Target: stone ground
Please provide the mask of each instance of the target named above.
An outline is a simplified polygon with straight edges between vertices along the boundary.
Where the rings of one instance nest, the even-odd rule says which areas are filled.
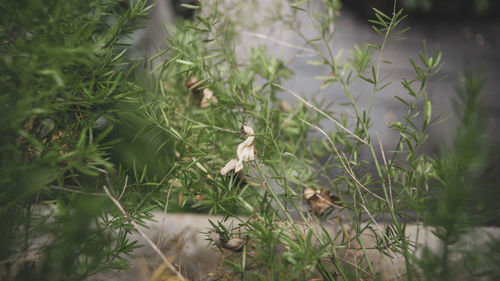
[[[162,213],[154,213],[154,221],[147,221],[147,228],[142,228],[146,235],[156,244],[159,240],[158,246],[169,259],[179,265],[184,276],[190,280],[219,280],[213,274],[221,257],[229,257],[236,254],[226,250],[222,253],[214,246],[208,246],[207,233],[211,227],[208,220],[216,221],[222,218],[197,214],[168,214],[164,218]],[[131,238],[146,246],[135,250],[130,258],[132,268],[116,273],[95,276],[90,280],[129,281],[177,280],[172,274],[166,273],[160,278],[154,273],[163,263],[154,250],[150,247],[142,236],[134,232]],[[372,232],[366,231],[360,237],[367,249],[367,254],[376,273],[384,280],[405,280],[405,265],[404,258],[398,254],[392,253],[392,258],[384,255],[374,249],[369,249],[376,246],[376,241]],[[482,227],[473,230],[462,237],[456,245],[462,250],[482,249],[495,237],[500,236],[500,228],[488,227]],[[421,254],[422,246],[428,247],[433,253],[440,249],[440,241],[433,233],[434,229],[420,225],[408,224],[406,228],[406,235],[410,240],[418,245],[417,256]],[[337,251],[343,262],[353,262],[357,260],[364,260],[363,254],[358,251],[348,249],[343,252]],[[337,226],[326,227],[332,238],[341,229]],[[486,260],[481,260],[482,270],[489,270],[492,264]],[[460,265],[462,257],[458,254],[453,254],[452,260]],[[231,224],[238,225],[237,221],[229,220],[225,223],[228,228]],[[359,245],[350,245],[354,248],[359,248]],[[251,252],[251,246],[246,250]]]
[[[382,64],[381,75],[386,77],[392,84],[376,95],[372,117],[373,124],[372,131],[380,134],[383,145],[390,149],[399,134],[388,128],[387,124],[400,118],[407,112],[403,105],[395,99],[394,95],[406,95],[400,82],[404,76],[409,80],[415,76],[409,60],[410,56],[417,60],[419,52],[424,50],[424,43],[431,54],[437,47],[442,54],[443,67],[436,78],[445,78],[430,87],[428,94],[433,103],[433,117],[441,113],[444,119],[452,114],[452,99],[455,95],[454,86],[469,67],[476,74],[483,74],[486,79],[483,106],[490,114],[488,133],[498,141],[500,137],[498,131],[500,112],[500,91],[495,83],[500,76],[500,52],[497,51],[500,46],[500,21],[450,21],[439,19],[420,21],[414,20],[410,17],[401,26],[412,28],[404,34],[407,39],[388,44],[382,55],[382,60],[390,60],[393,64]],[[242,45],[247,46],[258,44],[265,44],[271,52],[287,61],[293,57],[291,67],[295,74],[294,78],[285,84],[286,87],[300,94],[307,99],[312,99],[313,92],[317,100],[324,99],[325,103],[334,103],[334,108],[340,111],[348,110],[346,106],[337,106],[347,101],[340,89],[333,85],[318,93],[314,92],[321,86],[321,81],[314,80],[314,76],[325,76],[329,73],[328,69],[309,64],[307,60],[318,60],[318,58],[277,43],[270,40],[278,40],[289,44],[306,47],[305,42],[297,36],[276,26],[263,28],[258,32],[271,39],[258,39],[254,36],[243,33],[246,40]],[[356,43],[359,46],[366,42],[374,44],[381,42],[381,37],[371,29],[371,25],[365,18],[361,18],[351,11],[342,9],[336,28],[336,33],[331,44],[335,53],[342,49],[344,58]],[[449,142],[453,129],[453,117],[430,127],[430,138],[427,150],[434,150],[436,145],[444,140]],[[372,86],[360,80],[353,88],[361,108],[368,108],[372,93]],[[305,34],[313,38],[314,31],[310,20],[305,13],[299,13]],[[261,0],[256,15],[265,14],[269,3]],[[325,123],[326,127],[333,129],[333,126]],[[376,52],[373,56],[374,60],[378,54]]]

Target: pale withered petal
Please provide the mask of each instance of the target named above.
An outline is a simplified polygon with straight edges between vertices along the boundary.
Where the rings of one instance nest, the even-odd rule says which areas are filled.
[[[233,159],[232,158],[221,170],[221,175],[225,175],[231,171],[234,170],[235,173],[237,173],[243,169],[243,163],[241,160]]]
[[[308,200],[317,193],[316,191],[311,188],[307,187],[304,191],[304,194],[303,192],[304,199]]]
[[[239,238],[233,238],[228,241],[228,242],[224,244],[223,248],[233,251],[237,252],[242,250],[247,241],[245,239]]]
[[[244,133],[248,135],[252,135],[254,134],[254,130],[250,127],[245,125],[242,126],[244,132],[246,132]]]
[[[253,136],[254,132],[252,128],[248,126],[242,126],[243,131],[249,136],[243,142],[238,145],[237,150],[237,159],[233,159],[228,162],[221,170],[221,175],[225,175],[231,171],[234,170],[235,173],[237,173],[243,169],[243,162],[253,161],[255,158],[255,150],[254,141],[255,137]]]
[[[243,161],[239,160],[238,160],[235,165],[235,170],[234,168],[235,173],[237,173],[243,169]]]
[[[254,159],[254,147],[253,140],[254,142],[254,137],[248,137],[245,141],[240,144],[237,149],[237,156],[239,160],[244,161],[253,161]]]
[[[233,159],[229,161],[220,171],[222,175],[226,175],[228,173],[232,170],[234,170],[238,161],[237,159]]]
[[[220,236],[217,232],[213,231],[210,231],[209,235],[208,235],[210,240],[216,245],[220,247],[224,247],[224,245],[223,241],[222,241]]]
[[[214,94],[210,89],[206,88],[202,91],[203,96],[202,99],[200,103],[200,107],[204,108],[210,106],[212,102],[213,104],[218,103],[218,100]]]

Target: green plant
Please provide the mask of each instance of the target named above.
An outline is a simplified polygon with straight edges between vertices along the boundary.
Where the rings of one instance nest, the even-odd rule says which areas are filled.
[[[140,26],[150,8],[145,1],[135,1],[126,9],[117,1],[1,1],[0,56],[1,125],[0,132],[0,155],[2,171],[0,201],[0,222],[2,229],[0,236],[1,275],[3,280],[80,280],[101,270],[124,268],[128,262],[120,254],[129,252],[136,246],[125,238],[130,229],[124,219],[108,209],[109,201],[103,195],[101,184],[120,184],[125,177],[119,174],[108,159],[108,148],[116,143],[116,139],[109,138],[119,105],[133,100],[140,91],[129,80],[133,67],[125,58],[126,47],[119,40]],[[133,215],[139,218],[144,217],[143,211],[139,210]]]
[[[398,7],[403,8],[415,18],[421,17],[426,18],[430,18],[438,16],[455,19],[471,18],[484,19],[489,18],[493,19],[496,15],[499,7],[495,1],[485,0],[471,0],[457,1],[443,0],[439,1],[435,0],[403,0],[397,2]],[[390,11],[394,1],[386,0],[377,0],[373,1],[359,0],[353,0],[351,1],[344,1],[345,5],[353,9],[366,15],[371,12],[370,8],[375,7],[382,11]]]
[[[497,189],[498,179],[487,171],[494,168],[497,150],[491,140],[485,134],[485,119],[487,115],[481,109],[481,93],[484,82],[483,78],[467,71],[456,88],[457,97],[454,101],[455,111],[459,121],[454,142],[448,147],[443,147],[441,156],[433,160],[433,171],[432,176],[436,181],[433,186],[436,194],[435,199],[429,203],[429,213],[425,214],[426,222],[436,227],[436,235],[442,242],[440,251],[432,252],[426,249],[424,256],[416,262],[424,270],[425,280],[474,280],[480,278],[487,280],[496,280],[499,276],[498,270],[494,264],[498,259],[500,253],[495,245],[498,241],[498,237],[486,245],[476,245],[472,242],[463,243],[460,238],[469,233],[473,233],[478,226],[492,224],[498,219],[499,209],[497,204],[492,202],[492,198],[499,198]],[[462,259],[452,258],[458,253],[464,255]]]
[[[428,140],[427,129],[433,124],[431,100],[426,93],[441,65],[441,53],[421,52],[417,60],[409,59],[416,75],[400,79],[403,92],[394,96],[408,111],[389,127],[400,133],[396,146],[388,153],[373,139],[370,116],[375,95],[389,84],[381,70],[381,65],[389,62],[384,52],[385,46],[395,40],[401,40],[406,29],[400,27],[405,15],[395,7],[390,15],[375,9],[374,29],[381,37],[381,42],[356,46],[348,59],[332,50],[336,19],[341,5],[336,1],[322,1],[318,13],[308,0],[289,4],[290,9],[284,9],[280,1],[269,18],[278,21],[304,39],[308,48],[291,46],[317,57],[309,63],[327,68],[328,75],[315,78],[324,81],[319,91],[327,91],[336,85],[343,93],[355,115],[352,119],[329,110],[328,106],[307,101],[281,84],[292,75],[282,60],[268,54],[264,47],[251,47],[246,58],[236,56],[234,40],[243,32],[252,28],[252,23],[234,21],[244,9],[223,2],[215,3],[202,2],[201,6],[187,6],[201,11],[193,22],[179,23],[167,36],[169,47],[158,55],[166,58],[165,62],[151,71],[156,78],[148,95],[143,97],[142,107],[144,119],[151,124],[138,134],[148,133],[149,144],[167,168],[161,177],[162,189],[168,190],[164,204],[173,207],[177,201],[181,206],[237,219],[241,222],[230,229],[213,222],[215,234],[226,242],[237,235],[248,240],[242,251],[221,262],[231,271],[219,272],[220,277],[250,280],[301,280],[321,276],[327,280],[351,280],[380,278],[371,263],[372,252],[377,251],[389,256],[401,255],[405,259],[406,271],[399,274],[398,278],[421,279],[429,272],[414,254],[416,245],[406,235],[405,229],[408,222],[428,223],[459,236],[456,220],[446,227],[438,218],[454,216],[452,209],[445,209],[441,215],[429,211],[434,202],[445,202],[432,200],[432,195],[442,189],[436,181],[454,184],[443,172],[441,164],[446,158],[421,154],[418,149]],[[357,104],[358,97],[351,90],[353,83],[368,83],[373,90],[370,107],[362,108]],[[306,13],[317,30],[317,37],[311,38],[302,31],[297,13]],[[292,107],[278,98],[279,92],[286,93],[302,102]],[[337,130],[328,133],[318,125],[321,120],[332,122]],[[368,233],[376,238],[375,246],[364,246],[362,236]],[[341,227],[333,233],[324,227],[334,219]],[[360,259],[350,260],[341,254],[346,248]],[[330,206],[320,206],[311,199],[329,200]],[[324,138],[311,137],[312,132],[319,132]],[[309,201],[316,212],[306,210]],[[388,217],[390,224],[379,223]]]
[[[389,85],[381,64],[390,63],[383,49],[394,40],[401,40],[406,29],[400,27],[405,15],[394,6],[390,15],[374,9],[374,28],[381,40],[356,46],[346,55],[333,49],[339,1],[322,0],[317,8],[311,0],[270,6],[269,23],[279,22],[305,41],[308,47],[284,45],[315,57],[308,62],[324,69],[325,75],[313,78],[322,81],[316,96],[336,89],[343,93],[348,104],[331,106],[322,102],[308,101],[283,84],[294,75],[285,62],[260,46],[250,48],[245,56],[236,55],[236,43],[243,32],[254,28],[253,19],[246,17],[245,7],[253,2],[237,5],[224,1],[201,1],[200,5],[183,4],[183,8],[194,10],[194,21],[182,21],[167,30],[168,47],[147,62],[156,61],[152,70],[147,63],[142,81],[134,83],[130,74],[135,68],[125,61],[119,38],[133,29],[129,21],[143,17],[150,8],[142,1],[132,2],[125,11],[115,1],[86,3],[67,1],[48,6],[28,1],[25,6],[34,8],[25,18],[18,13],[17,3],[2,4],[11,16],[2,18],[2,80],[5,127],[1,127],[1,155],[3,171],[0,220],[8,231],[1,233],[5,277],[13,279],[82,279],[99,271],[125,268],[124,256],[137,246],[126,237],[149,217],[150,210],[207,212],[225,217],[220,221],[212,220],[207,236],[220,250],[231,252],[220,261],[221,269],[213,273],[213,278],[253,280],[306,280],[320,277],[326,280],[380,280],[386,278],[376,266],[376,257],[403,257],[405,270],[389,277],[413,280],[451,280],[455,277],[450,260],[459,236],[499,214],[493,202],[472,196],[477,185],[482,184],[492,144],[483,138],[478,99],[481,82],[468,74],[456,104],[462,121],[454,146],[440,156],[425,155],[418,151],[428,138],[427,130],[433,123],[431,98],[426,94],[442,64],[440,52],[420,53],[418,59],[409,59],[415,76],[401,78],[401,91],[395,97],[408,111],[389,127],[399,133],[393,150],[386,152],[373,136],[371,114],[376,94]],[[405,233],[409,221],[434,226],[438,237],[444,242],[439,254],[424,250],[422,257],[414,253],[417,246]],[[486,273],[475,270],[480,257],[465,265],[471,276],[497,277],[493,264],[498,260],[498,240],[490,243],[492,261]],[[172,253],[162,253],[150,239],[146,239],[165,262],[169,277],[183,279],[183,272],[172,264]],[[353,86],[362,82],[372,89],[371,104],[361,108]],[[304,13],[317,29],[312,38],[303,30],[297,17]],[[30,260],[27,251],[42,242],[41,258]],[[291,104],[279,98],[284,94],[300,102]],[[333,132],[322,128],[323,122],[332,122]],[[225,227],[226,218],[233,218],[237,223]],[[44,6],[51,16],[36,12]],[[374,243],[366,244],[366,235],[374,238]],[[470,149],[479,146],[485,149],[479,153]],[[342,111],[347,106],[354,114]],[[116,142],[120,135],[126,141]]]

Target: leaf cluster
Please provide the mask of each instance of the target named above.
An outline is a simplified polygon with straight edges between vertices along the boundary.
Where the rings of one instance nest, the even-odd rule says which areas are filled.
[[[2,172],[0,200],[0,222],[2,226],[0,259],[2,263],[1,274],[4,280],[78,280],[108,268],[123,268],[127,263],[119,254],[129,252],[135,247],[125,239],[128,231],[118,217],[108,219],[107,202],[99,188],[114,171],[106,150],[117,141],[109,136],[115,122],[118,106],[135,98],[139,91],[129,79],[133,68],[125,57],[126,47],[120,39],[138,28],[151,7],[144,1],[131,2],[127,8],[121,1],[1,1],[0,52],[0,97],[2,125],[0,129],[0,159]],[[111,234],[111,229],[116,229],[118,238]]]

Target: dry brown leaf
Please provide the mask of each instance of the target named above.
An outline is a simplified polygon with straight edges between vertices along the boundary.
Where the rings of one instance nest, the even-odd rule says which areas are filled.
[[[304,191],[303,196],[319,216],[329,209],[333,207],[343,207],[342,203],[338,203],[341,199],[336,195],[332,194],[329,190],[324,189],[320,189],[319,191],[314,190],[308,187]]]
[[[192,87],[197,83],[200,81],[197,77],[193,76],[192,76],[186,81],[185,85],[188,89]],[[198,93],[201,86],[204,86],[201,84],[192,89],[193,91]]]

